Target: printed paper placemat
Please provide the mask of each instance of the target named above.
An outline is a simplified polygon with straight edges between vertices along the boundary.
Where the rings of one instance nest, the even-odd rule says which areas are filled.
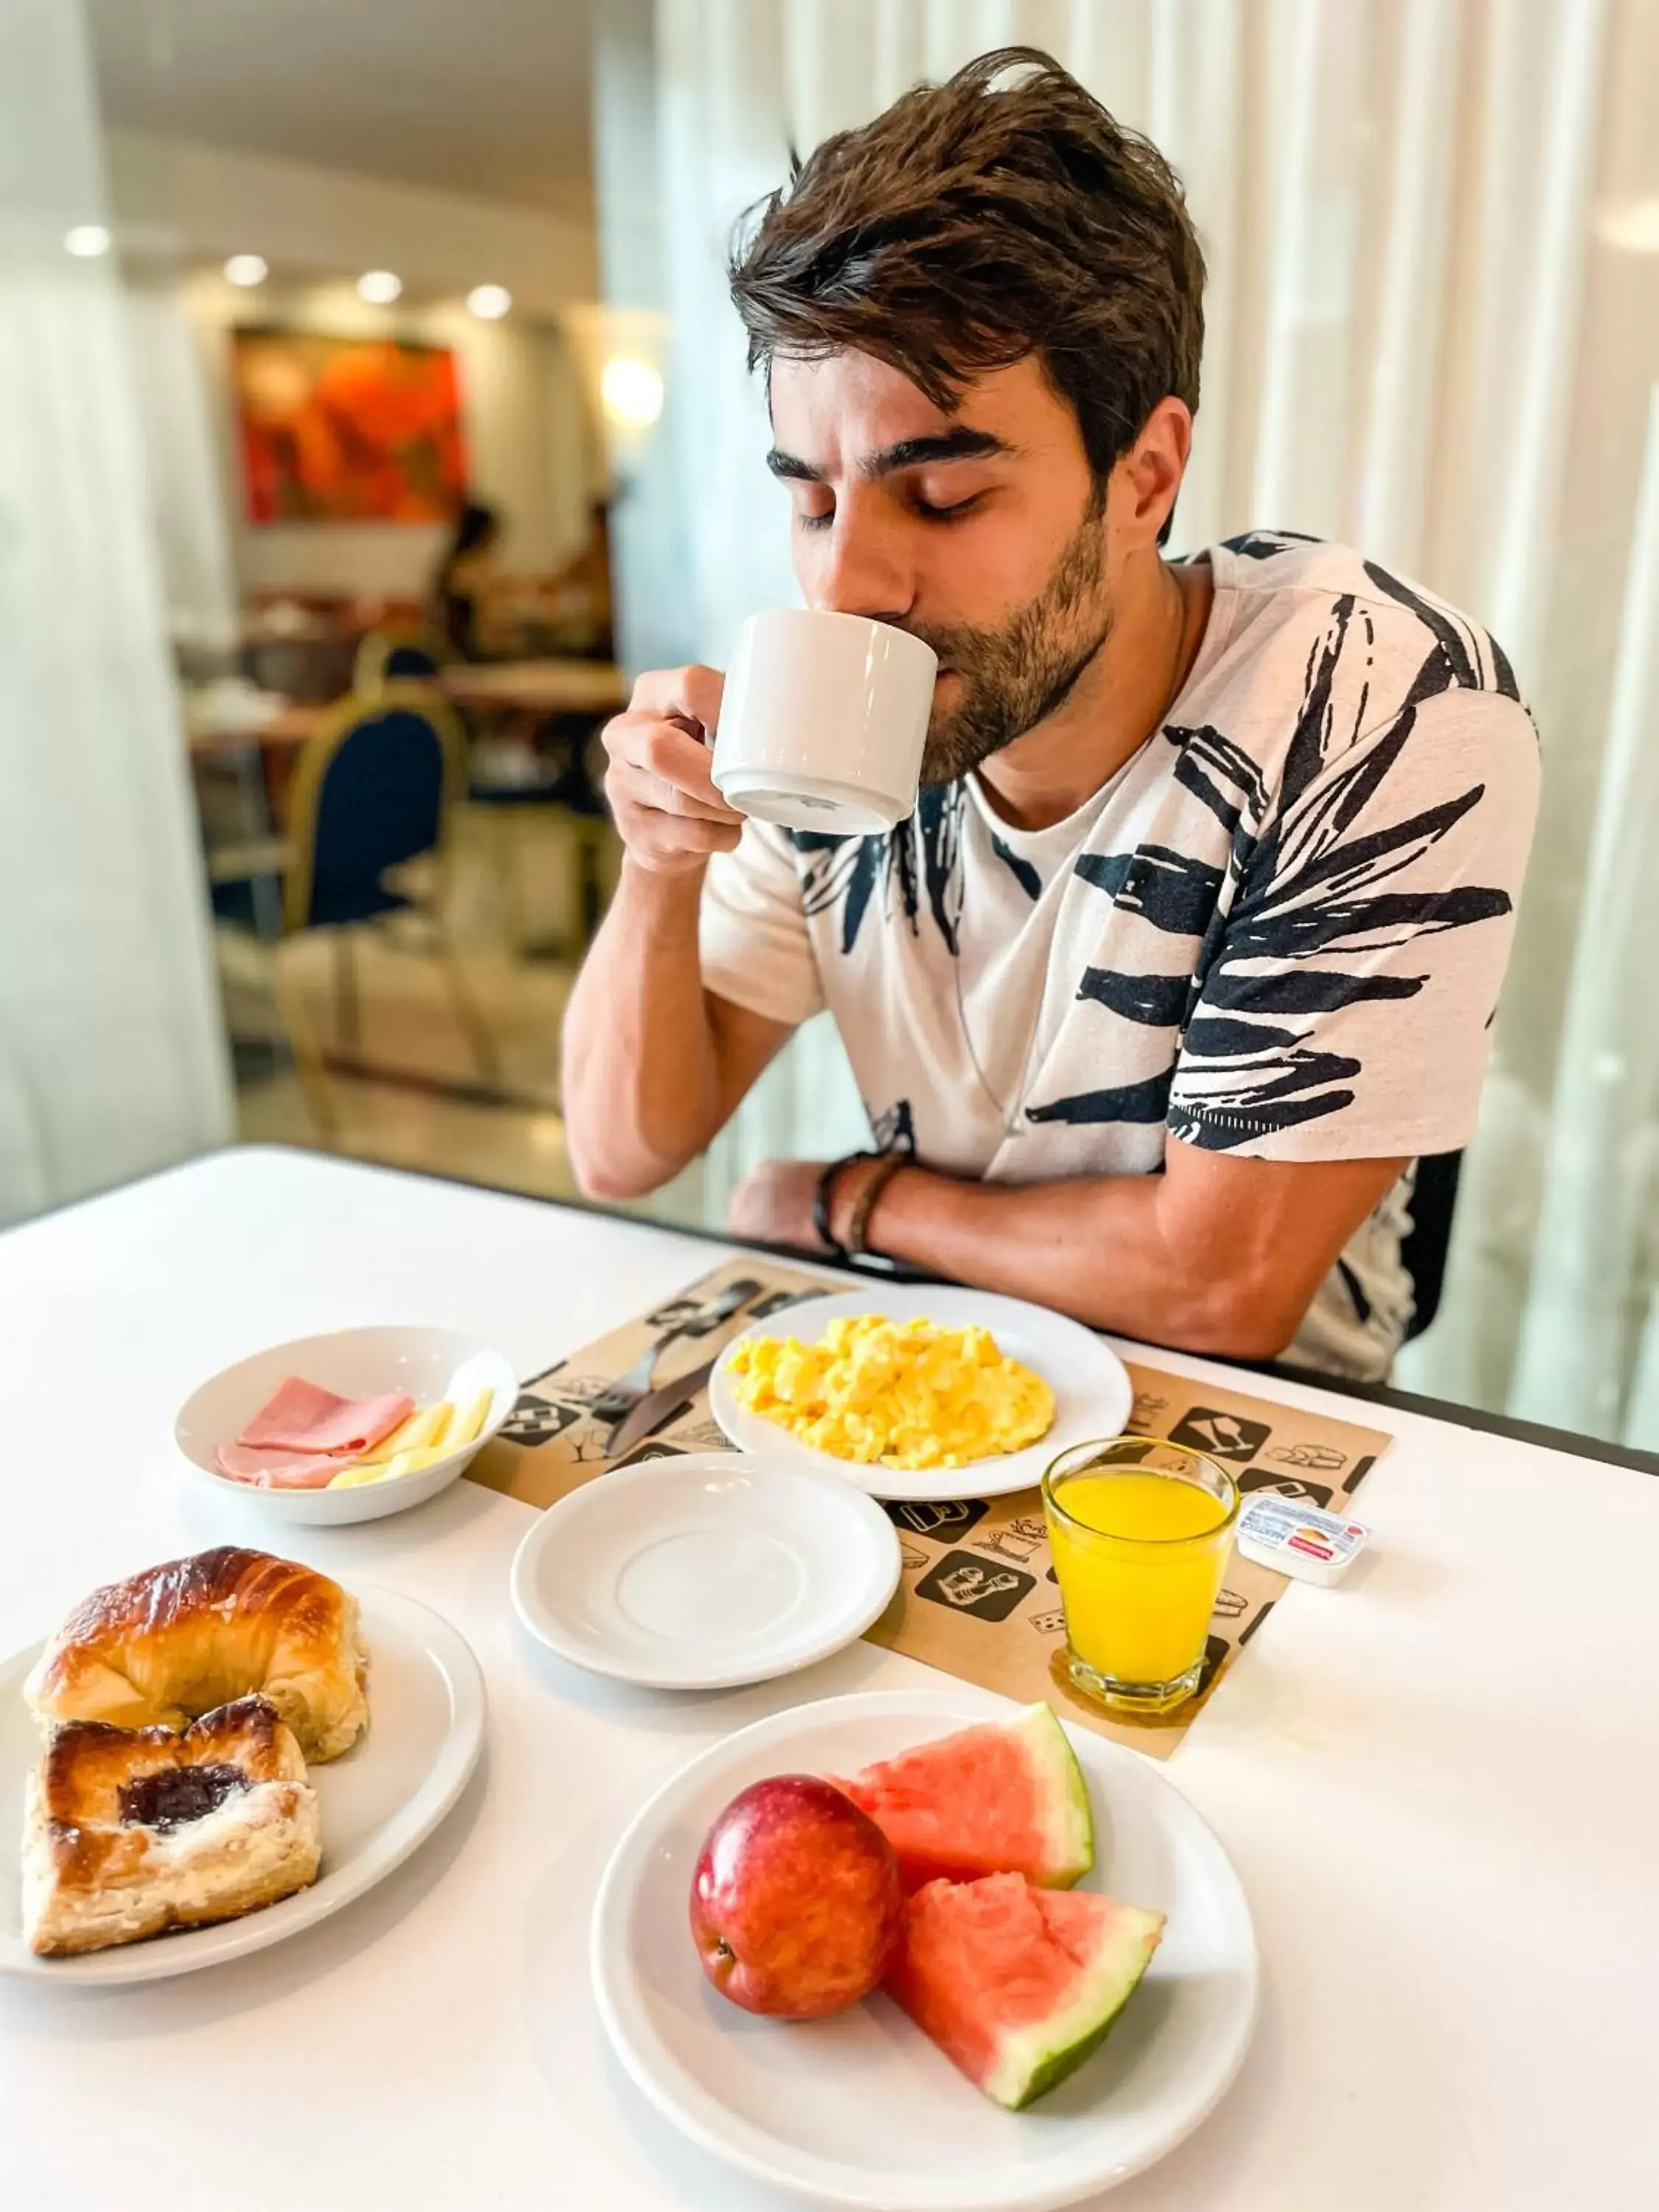
[[[1082,1723],[1158,1756],[1168,1756],[1286,1585],[1286,1578],[1234,1554],[1211,1625],[1200,1692],[1174,1713],[1155,1720],[1121,1721],[1075,1693],[1065,1673],[1063,1620],[1039,1493],[1033,1489],[996,1498],[885,1505],[901,1535],[904,1568],[900,1591],[869,1639],[1025,1703],[1042,1698]],[[840,1287],[763,1259],[724,1264],[639,1320],[617,1329],[526,1383],[508,1422],[467,1470],[469,1479],[542,1510],[613,1466],[680,1453],[729,1449],[701,1390],[622,1460],[605,1456],[611,1422],[594,1419],[593,1403],[659,1342],[653,1387],[692,1374],[753,1321],[779,1315],[779,1330],[811,1335],[810,1316],[787,1310]],[[1245,1493],[1265,1490],[1340,1511],[1390,1439],[1388,1434],[1212,1383],[1199,1384],[1143,1363],[1127,1362],[1135,1394],[1131,1431],[1193,1446],[1226,1465]],[[742,1307],[729,1313],[732,1292],[742,1291]]]

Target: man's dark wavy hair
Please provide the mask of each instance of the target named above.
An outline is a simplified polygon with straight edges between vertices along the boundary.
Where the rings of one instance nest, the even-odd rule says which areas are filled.
[[[943,84],[916,86],[868,125],[825,139],[783,187],[752,206],[737,227],[728,266],[732,295],[748,333],[750,365],[859,349],[896,367],[939,406],[953,410],[968,380],[1036,353],[1057,392],[1073,408],[1097,482],[1133,445],[1152,408],[1171,393],[1195,410],[1199,401],[1205,265],[1177,177],[1147,139],[1122,126],[1053,58],[1034,48],[1012,47],[979,56]]]

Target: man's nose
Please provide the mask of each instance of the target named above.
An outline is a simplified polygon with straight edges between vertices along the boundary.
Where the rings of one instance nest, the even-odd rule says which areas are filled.
[[[811,580],[810,604],[823,611],[854,614],[890,622],[902,622],[911,611],[915,597],[915,574],[892,532],[853,501],[843,501],[830,530],[824,559]]]

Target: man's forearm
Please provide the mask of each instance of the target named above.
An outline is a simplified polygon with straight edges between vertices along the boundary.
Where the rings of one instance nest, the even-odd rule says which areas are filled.
[[[571,1158],[583,1187],[595,1196],[635,1196],[672,1177],[705,1146],[719,1126],[721,1113],[718,1054],[701,975],[697,927],[702,872],[653,875],[625,860],[618,890],[573,991],[563,1029],[563,1103]]]
[[[1139,1176],[1024,1185],[964,1182],[920,1169],[906,1169],[892,1179],[878,1199],[867,1231],[872,1250],[948,1279],[1036,1302],[1070,1314],[1091,1326],[1180,1348],[1245,1358],[1273,1356],[1285,1346],[1306,1308],[1305,1287],[1228,1243],[1224,1225],[1171,1221],[1164,1176]]]

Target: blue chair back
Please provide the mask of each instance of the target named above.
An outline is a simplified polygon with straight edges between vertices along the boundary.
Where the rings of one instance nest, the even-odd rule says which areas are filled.
[[[362,637],[356,655],[352,689],[365,698],[376,695],[386,684],[398,681],[432,682],[456,656],[447,639],[434,624],[412,620],[370,630]]]
[[[435,655],[418,643],[406,641],[392,646],[386,657],[383,673],[386,680],[409,679],[429,680],[438,675],[440,664]]]
[[[391,685],[378,699],[349,701],[339,721],[311,739],[295,770],[290,813],[295,864],[288,876],[286,926],[289,930],[359,922],[408,903],[381,881],[386,871],[440,846],[448,804],[459,788],[462,746],[459,730],[444,708],[422,692]]]

